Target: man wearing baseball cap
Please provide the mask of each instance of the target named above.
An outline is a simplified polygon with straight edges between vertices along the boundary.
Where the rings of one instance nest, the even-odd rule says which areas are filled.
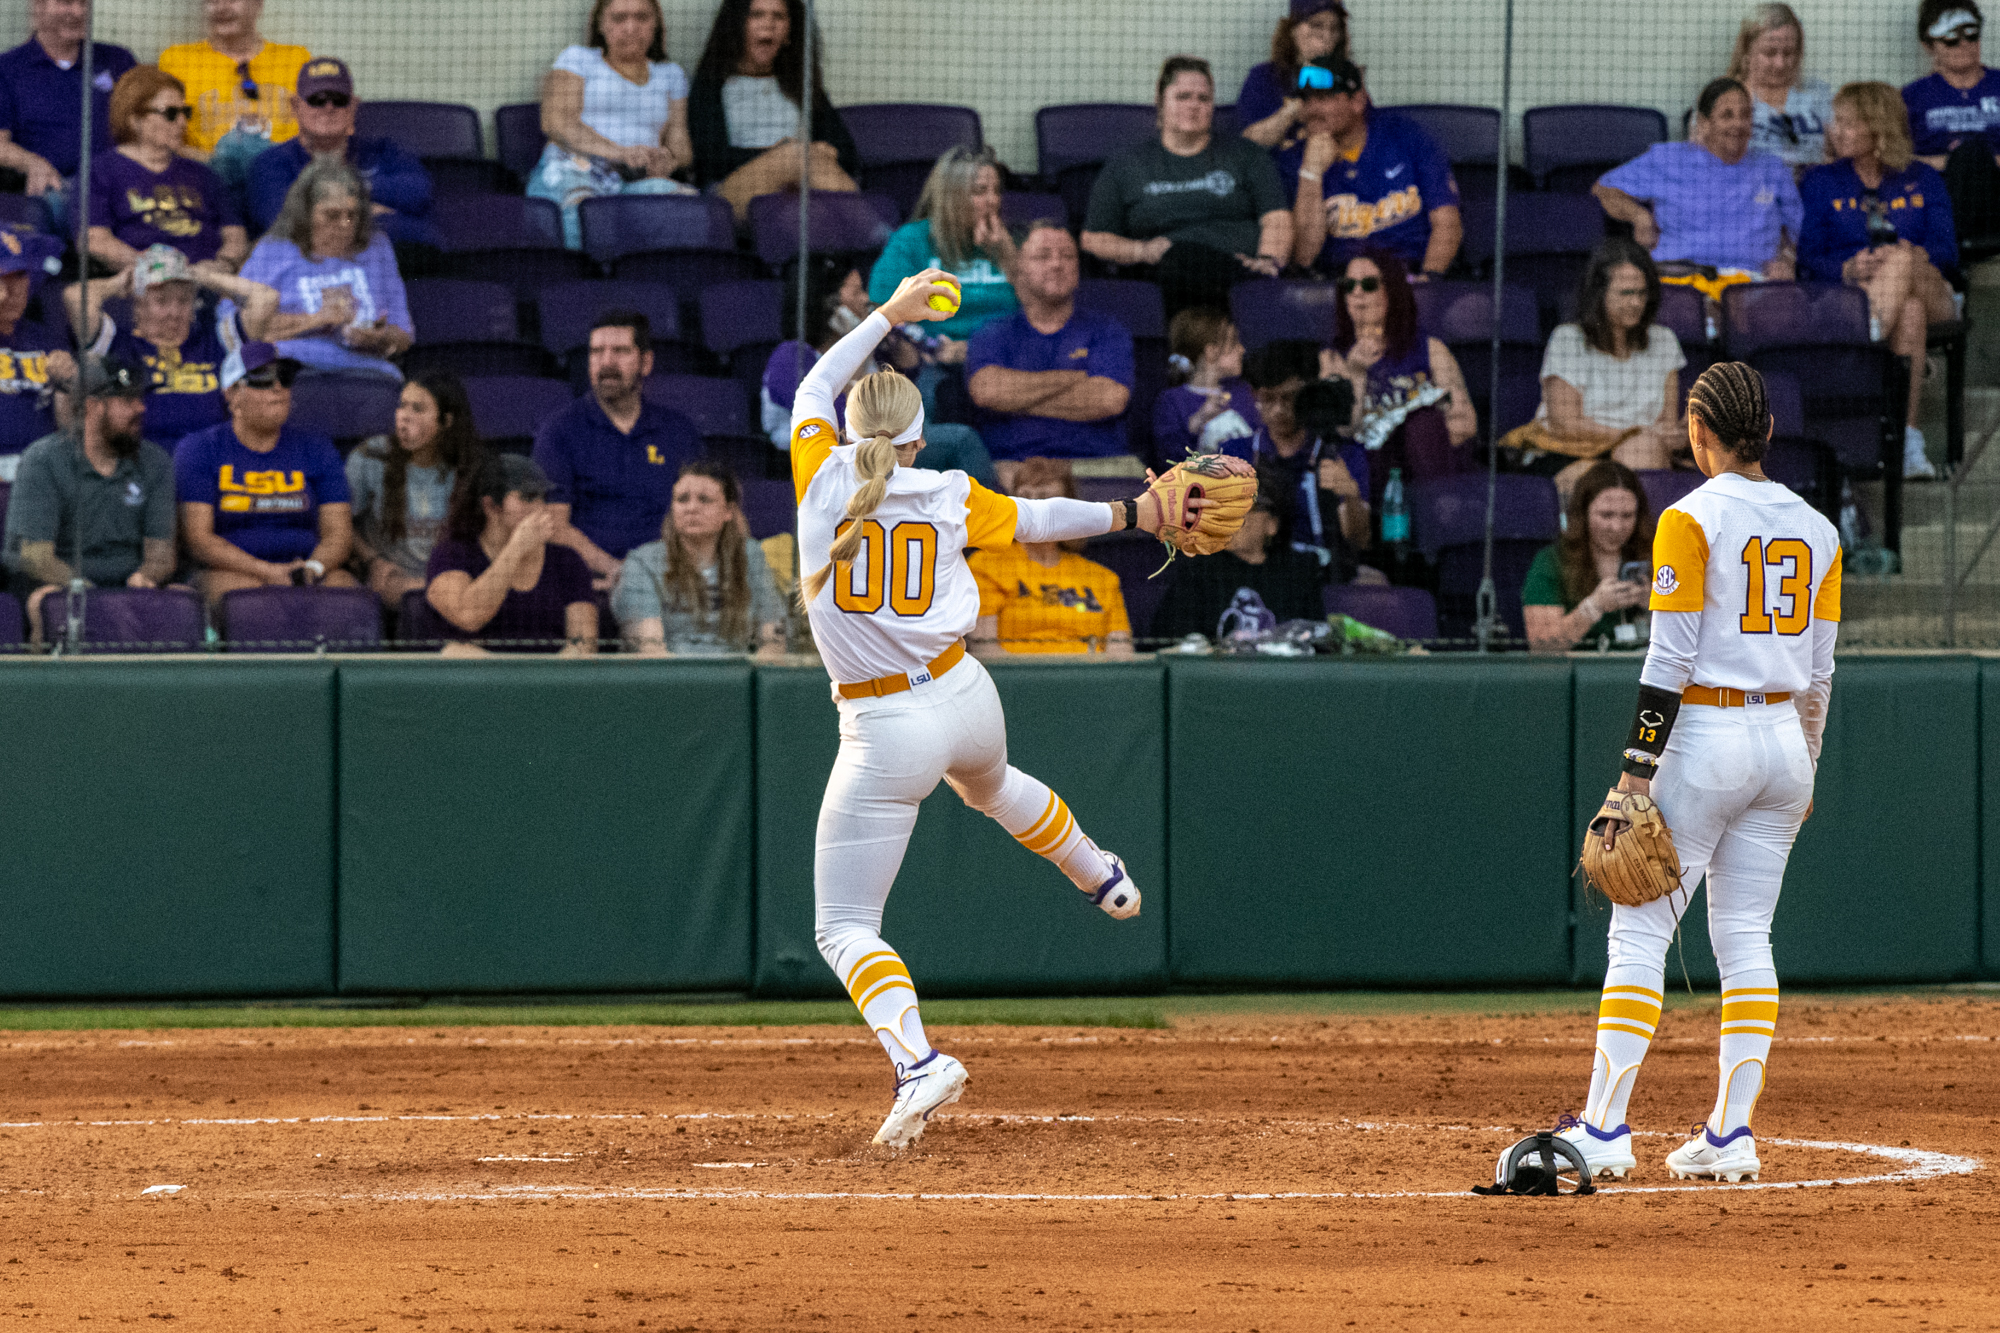
[[[1297,89],[1298,70],[1303,63],[1329,55],[1351,60],[1347,7],[1339,0],[1290,0],[1286,14],[1278,20],[1271,42],[1271,60],[1254,65],[1246,75],[1236,102],[1236,113],[1242,136],[1267,149],[1277,147],[1294,128],[1303,105]]]
[[[213,603],[235,589],[292,584],[355,586],[356,580],[343,568],[353,544],[351,495],[341,458],[331,439],[290,428],[291,385],[301,367],[268,342],[246,341],[227,356],[219,378],[231,420],[184,438],[174,456],[180,523],[202,592]]]
[[[144,370],[127,362],[86,354],[82,359],[83,404],[77,428],[50,434],[32,444],[22,457],[5,515],[4,558],[14,590],[28,605],[31,632],[38,633],[40,600],[80,577],[94,586],[156,588],[171,580],[176,560],[173,469],[167,452],[142,437],[149,384]]]
[[[11,481],[21,452],[55,427],[43,398],[51,376],[51,354],[55,353],[57,366],[74,373],[63,339],[50,330],[24,319],[36,278],[50,271],[61,251],[61,242],[36,232],[0,226],[0,481]]]
[[[248,183],[249,211],[256,234],[268,231],[282,209],[291,185],[315,157],[339,153],[368,183],[377,223],[396,245],[442,246],[442,236],[428,219],[432,204],[432,183],[428,172],[417,158],[387,138],[359,138],[355,132],[358,101],[350,68],[340,59],[318,55],[301,68],[293,106],[299,128],[297,136],[258,155],[251,163]]]
[[[1323,56],[1300,67],[1296,89],[1303,102],[1298,125],[1275,156],[1294,208],[1294,262],[1336,270],[1365,245],[1381,246],[1399,255],[1417,276],[1440,276],[1451,267],[1463,235],[1458,189],[1445,154],[1422,127],[1404,117],[1371,107],[1360,69],[1343,57]]]

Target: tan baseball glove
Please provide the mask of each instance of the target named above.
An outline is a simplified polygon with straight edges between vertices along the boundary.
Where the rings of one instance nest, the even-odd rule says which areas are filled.
[[[1632,906],[1643,905],[1680,888],[1682,869],[1670,832],[1656,804],[1648,796],[1612,788],[1588,829],[1580,858],[1589,882],[1611,902]],[[1610,850],[1604,848],[1606,828],[1613,823],[1620,825]]]
[[[1148,491],[1160,508],[1159,538],[1185,555],[1206,555],[1221,550],[1240,528],[1257,495],[1258,479],[1253,467],[1244,460],[1221,454],[1194,454],[1151,481]],[[1199,499],[1206,502],[1197,508],[1188,502]]]

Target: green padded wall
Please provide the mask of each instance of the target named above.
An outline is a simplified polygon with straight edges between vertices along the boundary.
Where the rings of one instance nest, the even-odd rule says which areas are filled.
[[[1190,660],[1169,666],[1170,872],[1173,889],[1172,972],[1177,983],[1220,986],[1551,984],[1569,978],[1569,902],[1562,878],[1569,851],[1570,670],[1567,661],[1418,659],[1308,662]]]
[[[334,668],[328,664],[204,662],[193,667],[84,660],[15,662],[0,668],[0,733],[12,762],[0,810],[0,845],[6,846],[6,874],[0,877],[0,994],[18,997],[326,994],[334,982]]]
[[[1052,865],[1019,847],[995,822],[973,812],[943,783],[925,802],[885,914],[884,937],[902,954],[922,995],[1061,994],[1159,989],[1166,981],[1165,807],[1162,668],[1155,664],[1008,664],[991,668],[1007,715],[1010,761],[1061,793],[1086,833],[1125,860],[1145,899],[1140,917],[1117,923],[1092,906]],[[764,995],[839,995],[843,993],[813,940],[813,841],[819,806],[838,746],[838,717],[823,669],[763,669],[758,672],[758,991]]]
[[[1974,831],[1982,857],[1982,973],[1989,978],[2000,977],[2000,659],[1988,658],[1981,661],[1981,790],[1980,819]]]
[[[1780,981],[1795,984],[1939,981],[1971,976],[1979,966],[1977,825],[1979,665],[1973,658],[1839,658],[1823,753],[1815,784],[1815,809],[1793,849],[1772,935]],[[1573,845],[1580,845],[1584,824],[1616,773],[1616,758],[1630,727],[1639,663],[1577,663],[1576,796],[1572,824]],[[1577,921],[1575,980],[1587,984],[1602,980],[1609,911],[1595,894]],[[1696,896],[1681,940],[1689,974],[1697,986],[1717,980],[1706,928],[1706,890]],[[1669,952],[1668,986],[1681,985],[1680,962]]]
[[[750,985],[752,827],[751,668],[743,662],[543,661],[352,663],[341,670],[340,752],[341,802],[340,988],[345,992],[740,991]]]

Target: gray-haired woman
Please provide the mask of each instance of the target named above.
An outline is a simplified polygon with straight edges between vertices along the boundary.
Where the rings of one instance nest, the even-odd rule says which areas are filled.
[[[413,330],[403,284],[389,238],[374,227],[367,182],[342,160],[324,157],[307,166],[289,190],[282,210],[243,268],[242,277],[271,286],[279,295],[278,313],[272,316],[265,335],[281,352],[311,370],[363,372],[402,378],[390,359],[410,347]]]
[[[936,324],[932,332],[950,340],[939,358],[948,364],[963,360],[963,342],[990,320],[1012,314],[1020,307],[1009,280],[1017,248],[1001,217],[1002,177],[994,150],[953,147],[939,157],[918,200],[913,220],[894,231],[869,276],[869,297],[876,305],[886,302],[905,278],[929,268],[941,269],[959,279],[962,300],[957,314]]]

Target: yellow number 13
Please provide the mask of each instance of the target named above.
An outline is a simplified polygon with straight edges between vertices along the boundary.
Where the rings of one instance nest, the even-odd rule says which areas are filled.
[[[1752,537],[1743,549],[1742,560],[1748,571],[1746,608],[1739,622],[1742,632],[1748,634],[1768,634],[1774,631],[1782,635],[1795,636],[1803,633],[1810,623],[1811,609],[1808,593],[1812,574],[1812,551],[1805,541],[1793,538],[1774,539],[1766,543],[1763,538]],[[1789,605],[1774,617],[1767,603],[1766,566],[1781,567],[1783,571],[1778,577],[1777,597]]]

